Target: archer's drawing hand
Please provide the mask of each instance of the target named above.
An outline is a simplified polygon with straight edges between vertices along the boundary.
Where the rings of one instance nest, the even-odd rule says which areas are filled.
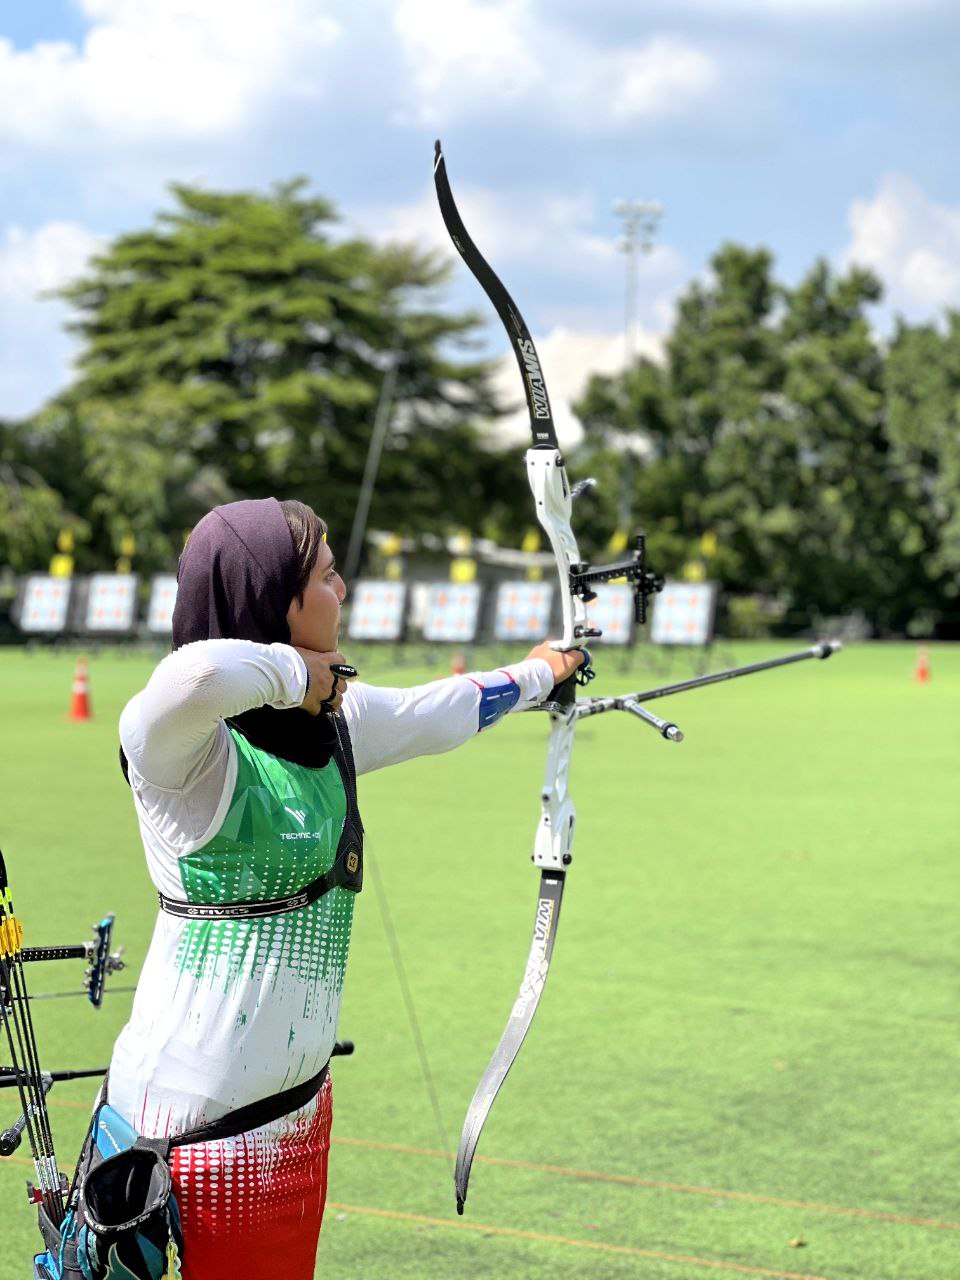
[[[543,659],[549,664],[553,673],[555,686],[561,684],[571,676],[587,659],[587,655],[584,650],[577,648],[566,651],[559,651],[553,648],[550,642],[544,642],[532,648],[526,659]]]
[[[305,662],[308,674],[308,687],[301,707],[313,716],[327,711],[335,713],[339,712],[346,687],[346,680],[331,671],[331,665],[347,665],[343,656],[339,651],[319,652],[296,646],[297,651]]]

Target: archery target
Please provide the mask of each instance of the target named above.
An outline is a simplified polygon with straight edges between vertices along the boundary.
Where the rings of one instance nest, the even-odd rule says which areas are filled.
[[[107,632],[114,633],[130,631],[134,627],[137,598],[137,576],[132,574],[96,574],[91,576],[89,582],[84,630],[88,632]]]
[[[592,588],[596,591],[596,599],[587,603],[586,608],[590,625],[602,631],[602,642],[606,644],[624,646],[630,643],[634,617],[634,593],[629,585],[597,584]]]
[[[67,578],[58,578],[45,575],[30,575],[24,585],[19,624],[20,631],[39,634],[58,634],[66,628],[72,581]]]
[[[170,634],[172,630],[172,622],[177,593],[177,576],[172,575],[156,575],[152,580],[147,619],[147,628],[152,634]]]
[[[521,582],[504,582],[498,587],[494,623],[494,635],[497,640],[542,640],[548,636],[554,588],[552,584]]]
[[[422,634],[426,640],[441,642],[471,642],[476,635],[480,601],[480,588],[478,583],[458,584],[432,584],[429,590]]]
[[[651,632],[652,643],[668,646],[688,645],[703,646],[712,641],[717,588],[715,583],[668,583],[655,599]]]
[[[350,640],[367,640],[398,641],[401,637],[406,599],[406,584],[385,580],[360,580],[351,592],[351,605],[347,633]]]

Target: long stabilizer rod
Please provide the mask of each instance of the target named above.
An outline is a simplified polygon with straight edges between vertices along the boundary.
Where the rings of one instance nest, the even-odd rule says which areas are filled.
[[[708,674],[663,687],[607,698],[590,698],[578,700],[576,710],[577,716],[597,714],[608,710],[633,709],[625,704],[642,703],[659,698],[810,659],[827,659],[842,648],[841,641],[834,640],[823,642],[801,651],[756,663]]]

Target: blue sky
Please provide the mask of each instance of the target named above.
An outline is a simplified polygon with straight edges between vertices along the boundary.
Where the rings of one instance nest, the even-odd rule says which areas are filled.
[[[200,182],[214,188],[261,186],[300,172],[337,203],[348,226],[379,238],[399,235],[446,247],[430,181],[433,137],[442,136],[454,187],[468,225],[518,301],[534,331],[566,433],[576,432],[564,409],[591,368],[613,370],[622,359],[624,269],[612,203],[617,197],[656,198],[666,207],[655,250],[641,261],[637,346],[654,354],[670,322],[674,298],[727,238],[773,249],[782,278],[793,281],[819,256],[873,266],[888,285],[888,303],[875,317],[881,331],[894,311],[924,320],[960,303],[960,171],[957,164],[960,8],[944,0],[677,0],[667,4],[612,0],[352,0],[35,0],[3,8],[0,25],[0,417],[31,412],[68,380],[72,343],[62,331],[64,309],[36,295],[68,279],[103,238],[150,221],[172,179]],[[458,269],[450,305],[485,305],[472,280]],[[494,321],[489,332],[491,352],[505,347]],[[514,373],[505,368],[503,389],[515,394]]]

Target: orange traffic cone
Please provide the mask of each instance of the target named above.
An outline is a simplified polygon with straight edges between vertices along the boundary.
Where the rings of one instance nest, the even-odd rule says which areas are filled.
[[[69,720],[74,722],[87,721],[92,718],[89,693],[89,684],[87,662],[86,658],[82,657],[77,660],[72,687],[72,699]]]
[[[462,652],[458,652],[454,654],[451,666],[452,673],[456,675],[463,675],[465,672],[465,659]]]
[[[928,652],[926,646],[921,646],[918,651],[914,677],[916,682],[923,684],[930,682],[930,670]]]

